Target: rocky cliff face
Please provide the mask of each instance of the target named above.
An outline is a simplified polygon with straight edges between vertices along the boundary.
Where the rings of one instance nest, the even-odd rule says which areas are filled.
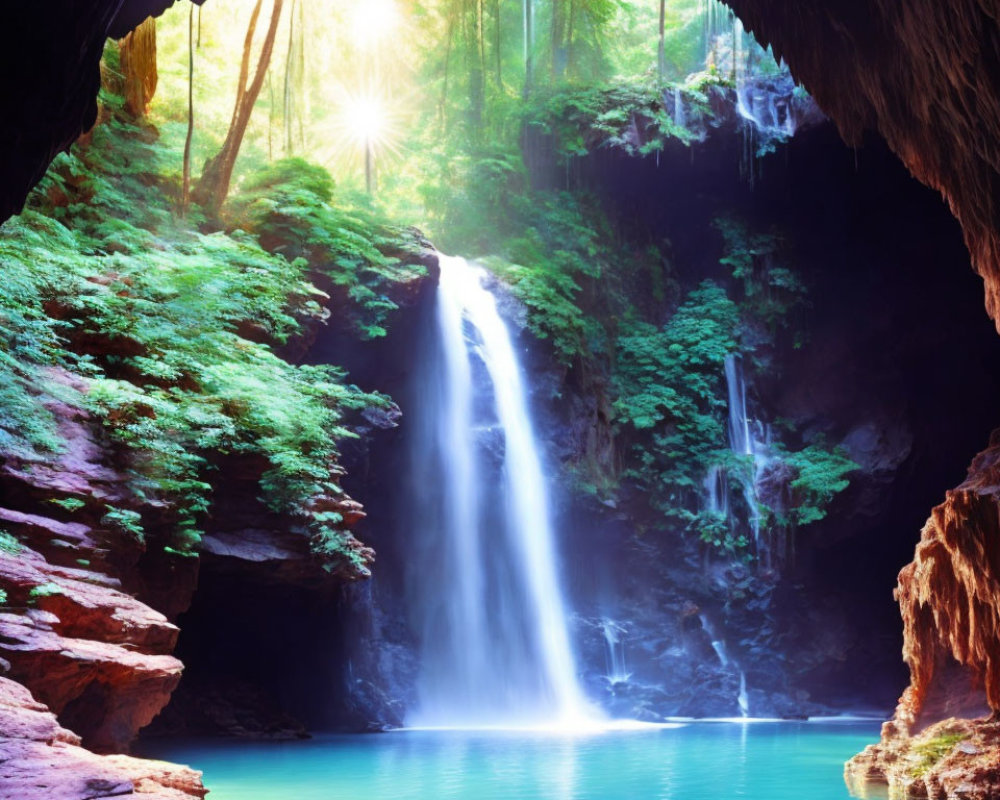
[[[0,615],[0,652],[9,676],[25,685],[95,750],[120,750],[162,709],[180,678],[182,664],[170,655],[177,638],[177,627],[149,605],[157,593],[143,577],[143,567],[151,567],[139,541],[101,522],[104,504],[124,497],[124,476],[107,465],[113,460],[100,443],[97,427],[82,411],[56,403],[49,409],[56,415],[66,450],[46,461],[22,462],[6,458],[0,471],[0,519],[5,533],[0,551],[0,587],[8,598]],[[171,585],[170,601],[161,606],[175,612],[188,604],[198,569],[193,559],[166,559],[151,569]],[[71,513],[57,503],[68,498],[76,509]]]
[[[961,223],[975,268],[984,279],[988,312],[1000,326],[1000,69],[1000,5],[993,0],[957,0],[943,4],[934,0],[852,0],[843,4],[814,0],[726,0],[760,42],[771,45],[837,125],[847,141],[858,146],[866,129],[878,131],[917,178],[943,193]]]
[[[829,114],[849,142],[859,143],[864,130],[878,130],[915,176],[942,193],[962,226],[975,269],[984,280],[987,312],[1000,325],[1000,77],[1000,6],[990,0],[959,0],[944,5],[933,1],[869,0],[832,4],[814,0],[727,0],[761,42],[770,43]],[[848,768],[849,781],[871,776],[913,796],[954,797],[997,797],[996,738],[983,726],[956,734],[976,739],[965,750],[948,748],[914,770],[909,755],[922,752],[949,732],[932,728],[919,733],[929,722],[954,714],[970,715],[998,705],[996,648],[998,515],[994,490],[995,439],[974,463],[967,480],[938,506],[923,531],[914,562],[901,573],[897,593],[905,624],[904,655],[911,671],[911,684],[902,697],[895,720],[884,727],[882,744],[860,756]],[[992,755],[983,766],[982,751]]]
[[[201,782],[201,773],[182,766],[119,755],[97,756],[80,746],[80,737],[60,725],[46,706],[36,701],[23,685],[0,677],[0,731],[4,732],[0,744],[0,797],[24,799],[44,797],[56,800],[98,800],[102,798],[139,796],[151,800],[188,800],[205,797],[206,792]]]
[[[889,709],[906,677],[899,659],[899,616],[885,582],[912,553],[913,534],[942,490],[960,476],[969,456],[995,423],[995,410],[980,388],[995,385],[1000,348],[981,308],[981,289],[973,275],[956,274],[969,264],[959,230],[933,193],[916,185],[885,147],[873,141],[855,155],[828,124],[800,134],[761,161],[754,185],[740,178],[741,136],[721,133],[688,150],[665,148],[657,164],[605,150],[574,161],[578,179],[599,196],[612,220],[631,235],[670,241],[673,267],[683,281],[718,275],[711,238],[703,234],[722,207],[763,227],[777,225],[793,239],[789,262],[809,288],[810,306],[799,346],[779,348],[751,382],[752,401],[768,418],[785,420],[843,446],[861,468],[827,517],[795,535],[795,559],[780,576],[718,564],[706,571],[703,559],[678,536],[658,545],[650,534],[632,543],[626,530],[641,498],[571,516],[567,529],[586,539],[585,558],[571,561],[581,597],[600,596],[609,582],[588,561],[620,566],[614,580],[631,588],[622,605],[596,603],[586,611],[592,687],[605,692],[606,650],[600,619],[605,615],[628,630],[623,638],[634,680],[648,685],[662,707],[693,709],[684,689],[691,683],[691,663],[700,661],[698,713],[735,714],[740,667],[746,671],[752,708],[766,714],[806,714],[818,704]],[[608,430],[592,390],[571,376],[570,385],[560,387],[554,437],[561,459],[582,460]],[[982,401],[974,412],[957,414],[945,386],[960,382]],[[614,703],[630,703],[641,694],[619,685]],[[728,643],[727,664],[711,650],[712,639]],[[963,353],[957,361],[927,355],[950,352]]]
[[[1000,795],[1000,731],[995,721],[1000,707],[1000,623],[997,599],[1000,595],[1000,487],[1000,431],[994,431],[989,447],[973,460],[967,479],[934,509],[921,534],[914,560],[900,572],[896,592],[904,622],[904,657],[910,669],[911,681],[901,698],[893,719],[882,726],[882,741],[853,759],[846,768],[847,783],[858,792],[872,785],[888,785],[891,790],[909,797],[992,798]]]

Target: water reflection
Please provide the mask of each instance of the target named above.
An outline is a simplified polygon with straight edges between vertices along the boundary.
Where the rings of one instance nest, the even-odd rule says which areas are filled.
[[[877,722],[851,723],[696,723],[673,729],[643,729],[571,735],[549,731],[405,731],[369,736],[328,736],[301,743],[261,744],[202,742],[160,745],[150,755],[188,763],[203,770],[213,800],[330,800],[334,798],[369,800],[608,800],[619,798],[686,800],[849,800],[842,778],[844,761],[878,736]]]

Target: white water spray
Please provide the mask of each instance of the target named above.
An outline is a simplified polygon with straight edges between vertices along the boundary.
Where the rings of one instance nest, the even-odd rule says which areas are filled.
[[[555,547],[545,478],[529,412],[521,371],[508,331],[497,310],[495,297],[483,286],[484,272],[459,258],[440,256],[441,274],[438,298],[438,326],[442,379],[438,397],[426,397],[419,414],[426,434],[417,446],[416,463],[423,463],[424,490],[438,497],[437,512],[429,514],[427,536],[438,539],[446,570],[421,607],[424,618],[423,666],[419,709],[410,717],[414,724],[467,726],[584,720],[592,714],[579,686],[566,623],[567,613],[557,574]]]
[[[742,718],[749,718],[749,700],[747,690],[745,671],[740,670],[740,680],[738,697],[737,699]]]

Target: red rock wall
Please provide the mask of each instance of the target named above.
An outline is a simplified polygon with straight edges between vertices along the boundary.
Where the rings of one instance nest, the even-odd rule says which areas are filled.
[[[936,507],[924,528],[913,561],[900,572],[896,594],[904,621],[904,657],[911,671],[911,683],[901,699],[895,720],[909,734],[949,716],[974,715],[974,711],[1000,710],[1000,505],[1000,436],[994,435],[993,444],[972,463],[967,480],[958,489],[948,492],[944,503]]]
[[[171,655],[179,630],[165,616],[134,596],[148,594],[137,566],[145,554],[143,543],[99,523],[106,503],[122,502],[126,478],[107,466],[111,460],[99,443],[96,426],[82,411],[57,402],[49,408],[56,415],[65,450],[46,460],[23,463],[7,457],[0,466],[0,529],[15,535],[19,543],[6,538],[0,548],[0,587],[7,597],[0,609],[0,671],[23,684],[93,749],[105,751],[125,750],[135,735],[166,705],[181,676],[182,664]],[[187,608],[194,588],[197,560],[174,557],[172,609]],[[83,507],[69,513],[49,501],[70,497],[80,501]]]
[[[182,766],[121,756],[98,756],[80,747],[80,737],[59,725],[54,715],[32,697],[30,692],[18,683],[0,677],[0,784],[0,797],[12,800],[93,800],[99,798],[145,796],[151,800],[188,800],[205,797],[206,791],[201,782],[201,773]]]

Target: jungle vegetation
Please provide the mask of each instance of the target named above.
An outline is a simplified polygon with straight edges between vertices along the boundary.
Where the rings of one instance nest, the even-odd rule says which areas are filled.
[[[608,402],[617,455],[609,462],[581,452],[565,468],[578,491],[608,499],[628,484],[646,496],[651,529],[697,536],[720,553],[754,558],[744,527],[704,514],[702,493],[707,470],[721,468],[735,485],[754,480],[747,464],[728,450],[723,362],[737,355],[754,368],[756,354],[797,338],[808,296],[781,231],[757,231],[722,210],[712,231],[723,279],[684,283],[665,242],[628,240],[584,186],[540,184],[525,160],[526,141],[542,137],[559,169],[604,147],[638,158],[657,158],[668,142],[690,147],[713,121],[713,98],[724,97],[743,69],[780,70],[716,0],[214,0],[202,8],[181,4],[106,51],[99,124],[54,163],[23,214],[0,228],[0,338],[0,448],[28,464],[64,448],[53,407],[64,403],[100,421],[106,441],[129,476],[130,502],[102,509],[104,522],[143,542],[153,506],[170,531],[153,544],[183,558],[195,552],[220,474],[240,458],[262,464],[259,491],[268,508],[298,517],[319,558],[363,570],[326,498],[340,495],[338,449],[361,410],[392,405],[375,387],[357,388],[338,367],[296,366],[291,343],[331,313],[323,284],[343,291],[358,342],[392,332],[392,286],[421,275],[417,226],[441,249],[481,259],[528,308],[527,322],[576,391],[598,391]],[[771,530],[793,531],[821,518],[854,466],[841,451],[787,430],[773,450],[788,476],[783,504],[753,510]],[[71,515],[75,497],[56,498]]]

